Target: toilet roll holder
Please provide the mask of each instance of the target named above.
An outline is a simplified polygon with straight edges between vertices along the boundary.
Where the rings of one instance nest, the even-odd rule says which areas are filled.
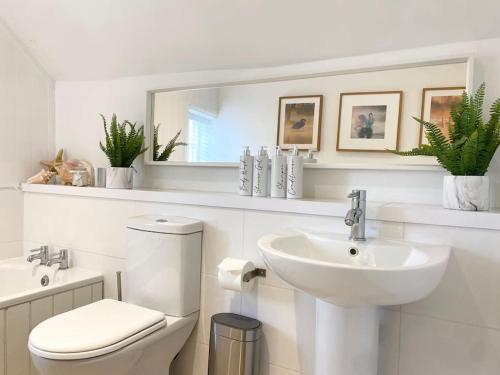
[[[244,274],[242,279],[244,282],[248,282],[252,280],[253,278],[257,277],[261,277],[265,278],[267,274],[267,273],[266,269],[256,268],[255,269]]]

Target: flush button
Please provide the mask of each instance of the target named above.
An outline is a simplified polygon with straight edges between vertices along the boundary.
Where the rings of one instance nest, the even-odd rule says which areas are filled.
[[[156,222],[159,223],[165,223],[169,221],[166,219],[157,219]]]

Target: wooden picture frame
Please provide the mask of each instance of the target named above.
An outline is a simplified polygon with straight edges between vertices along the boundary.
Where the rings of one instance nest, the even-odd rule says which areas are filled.
[[[362,92],[340,93],[336,151],[363,152],[389,152],[388,150],[399,150],[400,125],[403,95],[403,91],[399,90],[395,91],[380,91]]]
[[[323,95],[305,95],[303,96],[287,96],[279,98],[277,138],[276,144],[284,150],[292,149],[295,145],[301,150],[320,151],[321,130],[323,103]]]
[[[455,86],[453,87],[446,87],[424,88],[422,90],[420,119],[425,121],[432,122],[432,99],[436,97],[441,97],[448,98],[444,103],[440,103],[440,105],[447,104],[448,108],[440,111],[449,113],[451,106],[461,100],[462,94],[466,87],[464,86]],[[419,141],[419,145],[428,144],[424,136],[425,132],[424,126],[420,124]],[[448,134],[447,130],[448,124],[444,124],[442,120],[441,126],[437,120],[439,128],[445,129],[444,135]],[[431,95],[433,94],[442,94],[440,95]]]

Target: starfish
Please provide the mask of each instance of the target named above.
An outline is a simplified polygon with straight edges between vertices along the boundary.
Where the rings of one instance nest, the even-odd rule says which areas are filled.
[[[60,149],[57,154],[56,157],[52,160],[43,160],[40,162],[43,166],[47,167],[49,172],[54,172],[59,173],[60,168],[63,164],[63,149]]]

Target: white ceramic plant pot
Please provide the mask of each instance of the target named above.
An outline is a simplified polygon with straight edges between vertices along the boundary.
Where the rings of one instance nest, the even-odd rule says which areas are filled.
[[[115,189],[132,189],[133,185],[133,174],[134,170],[131,168],[108,167],[106,170],[106,188]]]
[[[489,209],[490,183],[488,176],[445,176],[443,186],[443,204],[444,208],[451,209],[473,211],[484,211]]]

